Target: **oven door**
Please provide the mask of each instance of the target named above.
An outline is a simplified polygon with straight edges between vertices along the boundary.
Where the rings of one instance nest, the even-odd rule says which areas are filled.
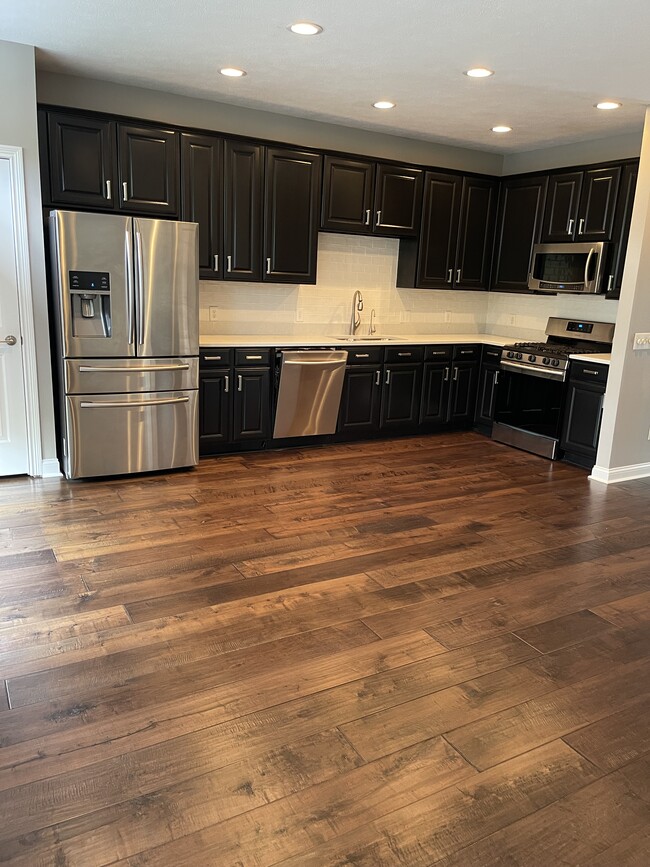
[[[550,371],[518,370],[514,364],[507,367],[502,363],[498,379],[492,439],[554,460],[558,455],[564,397],[566,391],[563,372],[555,374]]]

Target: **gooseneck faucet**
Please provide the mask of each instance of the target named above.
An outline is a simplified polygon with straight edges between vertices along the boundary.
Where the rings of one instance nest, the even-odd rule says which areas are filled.
[[[352,308],[352,313],[350,323],[350,336],[355,336],[361,324],[361,318],[360,314],[363,309],[363,298],[360,291],[356,290],[353,297]]]

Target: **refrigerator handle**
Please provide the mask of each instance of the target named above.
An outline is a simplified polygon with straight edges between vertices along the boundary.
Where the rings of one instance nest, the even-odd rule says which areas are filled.
[[[142,238],[140,232],[136,230],[136,255],[137,277],[137,286],[138,300],[137,311],[138,333],[138,345],[144,345],[144,308],[145,304],[144,293],[144,276],[143,267]]]
[[[130,225],[125,234],[125,245],[126,265],[127,289],[128,294],[127,303],[127,316],[128,344],[131,345],[134,343],[134,289],[133,285],[134,275],[133,266],[134,268],[133,258],[132,235]]]

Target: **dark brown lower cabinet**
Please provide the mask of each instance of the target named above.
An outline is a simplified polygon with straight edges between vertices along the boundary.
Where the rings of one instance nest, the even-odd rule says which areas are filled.
[[[231,384],[231,374],[229,368],[201,372],[199,379],[199,398],[200,410],[199,433],[199,446],[200,454],[210,454],[231,440],[232,417],[230,388]]]
[[[382,365],[355,365],[347,368],[341,400],[339,419],[339,432],[364,434],[379,431],[382,388]]]
[[[480,431],[489,435],[491,432],[494,416],[496,390],[499,370],[498,366],[484,364],[480,369],[478,381],[478,388],[476,404],[475,424]]]
[[[595,463],[599,437],[607,374],[607,368],[600,365],[587,365],[581,364],[571,375],[565,408],[563,426],[560,445],[564,452],[564,459],[591,469]],[[593,376],[594,381],[585,381],[588,375]],[[586,371],[595,371],[589,375]]]
[[[434,363],[425,363],[424,368],[420,421],[425,426],[437,427],[447,423],[448,419],[450,386],[451,380],[451,363],[444,364]]]
[[[236,443],[250,441],[262,441],[271,436],[271,407],[272,403],[271,372],[269,367],[258,368],[246,367],[227,367],[201,370],[199,382],[199,451],[200,455],[208,455],[228,451]]]
[[[419,423],[422,376],[422,364],[399,364],[397,365],[386,365],[384,369],[384,380],[382,390],[380,429],[414,427]]]
[[[464,425],[473,422],[475,411],[478,374],[478,365],[474,362],[454,362],[452,366],[452,376],[449,421],[456,426]]]
[[[235,368],[234,417],[233,440],[238,441],[249,439],[265,439],[270,435],[271,409],[271,377],[269,368]]]

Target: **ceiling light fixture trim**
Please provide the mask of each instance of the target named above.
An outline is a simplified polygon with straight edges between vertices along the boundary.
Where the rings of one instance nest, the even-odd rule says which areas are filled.
[[[595,105],[596,108],[602,110],[612,110],[617,109],[621,107],[621,103],[613,101],[605,100],[600,102]]]
[[[245,70],[239,68],[233,67],[224,67],[219,70],[221,74],[227,77],[238,78],[245,76],[247,74]]]
[[[306,21],[298,21],[290,25],[288,29],[292,32],[299,35],[310,36],[319,35],[323,30],[322,26],[312,22]]]
[[[501,134],[511,132],[512,128],[506,125],[497,125],[491,128],[492,133],[495,133]]]
[[[465,75],[472,78],[486,78],[494,75],[494,71],[486,67],[473,67],[465,71]]]
[[[374,108],[382,110],[386,110],[394,108],[396,104],[390,101],[386,100],[380,100],[372,104]]]

